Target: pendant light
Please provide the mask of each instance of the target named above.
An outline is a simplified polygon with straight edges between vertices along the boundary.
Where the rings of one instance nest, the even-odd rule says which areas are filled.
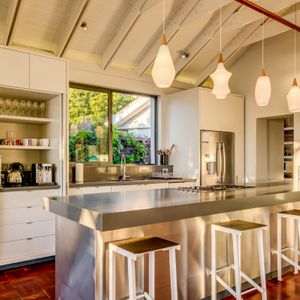
[[[290,90],[287,95],[288,108],[289,112],[293,113],[298,112],[300,111],[300,91],[296,78],[296,57],[297,53],[296,34],[296,30],[294,30],[294,50],[293,48],[294,54],[294,77],[291,89]],[[295,24],[297,24],[297,20],[296,13],[297,15],[296,8],[296,0],[295,2]]]
[[[163,3],[163,10],[162,8],[163,16],[163,34],[161,40],[161,45],[155,59],[152,71],[152,77],[154,82],[157,87],[162,88],[166,88],[170,87],[174,80],[176,74],[174,65],[167,42],[166,36],[165,33],[165,5],[164,0],[163,0],[162,5]]]
[[[261,72],[257,80],[255,88],[255,99],[258,106],[267,106],[269,102],[271,95],[271,84],[270,79],[266,74],[264,66],[264,22],[263,20],[262,27],[262,67]]]
[[[212,78],[214,85],[212,92],[216,97],[218,99],[225,99],[230,92],[231,92],[229,86],[229,80],[232,75],[232,73],[226,70],[225,66],[224,65],[224,60],[222,54],[222,0],[220,0],[220,37],[219,35],[220,41],[219,40],[220,50],[220,54],[218,63],[217,68],[214,73],[213,73],[209,76]]]

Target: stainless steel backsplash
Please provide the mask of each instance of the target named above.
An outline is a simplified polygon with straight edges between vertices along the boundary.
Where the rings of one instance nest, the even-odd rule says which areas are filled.
[[[87,182],[113,180],[118,180],[120,173],[120,165],[114,164],[100,164],[96,162],[94,163],[84,163],[84,176],[83,174],[84,180],[82,181]],[[134,179],[138,179],[151,177],[153,173],[158,172],[163,172],[164,169],[167,169],[169,174],[173,172],[173,166],[148,165],[142,165],[126,164],[126,175]],[[69,176],[70,182],[75,182],[75,163],[70,162],[69,171]]]

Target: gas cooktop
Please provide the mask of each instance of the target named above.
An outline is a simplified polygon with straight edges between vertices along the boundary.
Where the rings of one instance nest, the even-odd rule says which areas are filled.
[[[219,185],[203,186],[185,187],[180,187],[177,189],[181,191],[194,192],[211,192],[218,191],[231,190],[242,189],[249,188],[246,186],[226,184],[221,184]]]

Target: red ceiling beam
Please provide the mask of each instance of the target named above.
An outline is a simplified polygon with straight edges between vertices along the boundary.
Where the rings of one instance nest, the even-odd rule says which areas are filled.
[[[296,24],[293,23],[274,13],[256,4],[251,1],[247,0],[234,0],[264,15],[269,18],[274,20],[294,30],[299,31],[300,31],[300,27]]]

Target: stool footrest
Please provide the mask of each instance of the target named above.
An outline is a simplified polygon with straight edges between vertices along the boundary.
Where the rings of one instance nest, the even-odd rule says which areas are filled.
[[[219,283],[227,290],[235,297],[236,297],[236,293],[224,280],[217,275],[216,274],[216,278]]]
[[[300,266],[297,264],[295,262],[285,255],[281,253],[282,254],[279,254],[282,259],[283,259],[290,264],[295,268],[298,268],[296,269],[300,270]]]
[[[255,282],[247,275],[244,272],[240,271],[241,276],[249,283],[253,286],[253,288],[257,290],[261,293],[265,292],[264,291],[264,289]]]
[[[256,288],[254,287],[249,289],[248,289],[242,292],[241,294],[244,295],[256,290]]]

